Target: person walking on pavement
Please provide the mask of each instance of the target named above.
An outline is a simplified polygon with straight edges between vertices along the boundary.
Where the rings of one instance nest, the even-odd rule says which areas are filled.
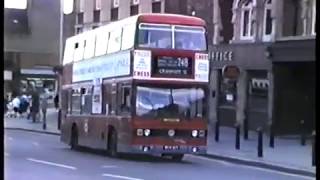
[[[34,124],[36,121],[38,112],[39,112],[40,101],[39,98],[39,94],[34,90],[32,93],[32,105],[30,109],[33,122]]]
[[[45,90],[44,90],[41,96],[41,105],[40,103],[42,113],[43,123],[43,128],[45,131],[46,127],[46,114],[48,106],[48,102],[49,96],[46,92]]]
[[[57,93],[54,99],[54,102],[56,110],[58,110],[59,106],[59,97],[58,93]]]

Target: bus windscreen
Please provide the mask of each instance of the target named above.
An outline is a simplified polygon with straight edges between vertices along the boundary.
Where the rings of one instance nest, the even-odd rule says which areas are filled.
[[[202,27],[188,26],[168,25],[150,24],[146,24],[144,23],[139,25],[139,29],[138,38],[139,47],[150,48],[178,49],[185,50],[191,50],[204,51],[207,49],[206,42],[205,33],[205,29]]]

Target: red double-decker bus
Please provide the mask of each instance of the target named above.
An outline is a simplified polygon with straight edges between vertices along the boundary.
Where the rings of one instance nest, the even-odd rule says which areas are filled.
[[[61,140],[74,148],[81,146],[106,150],[112,157],[120,153],[131,153],[158,154],[170,157],[174,160],[181,160],[184,154],[199,154],[206,153],[207,120],[207,100],[209,73],[205,22],[201,18],[169,14],[139,14],[80,34],[67,39],[66,44],[63,63],[62,110]]]

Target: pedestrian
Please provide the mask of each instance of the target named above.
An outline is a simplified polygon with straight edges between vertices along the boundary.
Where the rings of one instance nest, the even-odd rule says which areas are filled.
[[[8,109],[7,106],[8,103],[8,99],[7,94],[4,98],[4,113],[5,115]]]
[[[35,123],[36,121],[39,110],[40,102],[39,98],[39,94],[38,94],[35,89],[32,93],[32,105],[30,109],[33,122]]]
[[[54,99],[54,102],[56,110],[58,110],[59,106],[59,94],[57,93]]]
[[[49,94],[44,90],[42,94],[41,95],[41,105],[40,103],[42,113],[43,123],[43,128],[45,131],[46,127],[46,114],[48,106],[48,104]]]
[[[13,106],[14,113],[14,117],[18,117],[18,116],[20,113],[20,101],[19,96],[16,96],[13,100],[12,102]]]

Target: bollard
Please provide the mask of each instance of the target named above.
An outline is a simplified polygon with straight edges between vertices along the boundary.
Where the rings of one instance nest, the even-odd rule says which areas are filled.
[[[269,145],[271,148],[274,148],[274,135],[273,128],[273,124],[271,124],[270,127],[270,132]]]
[[[248,140],[248,123],[247,114],[244,120],[244,124],[243,128],[244,134],[244,139],[247,140]]]
[[[306,142],[305,132],[304,125],[305,125],[304,120],[302,120],[300,121],[301,135],[301,145],[304,146],[305,146]]]
[[[61,126],[61,110],[59,107],[58,116],[58,122],[57,120],[58,125],[56,126],[58,126],[58,130],[60,130]]]
[[[313,139],[312,148],[312,166],[316,166],[316,157],[314,156],[316,156],[315,152],[316,154],[316,148],[315,150],[316,146],[316,136],[315,129],[312,134],[312,141]]]
[[[240,148],[240,125],[238,124],[235,125],[236,131],[236,138],[235,143],[235,147],[238,151]]]
[[[258,135],[258,144],[257,149],[258,153],[258,157],[263,157],[263,136],[262,129],[260,128],[257,129]]]
[[[220,124],[219,120],[217,120],[215,126],[215,141],[218,142],[219,142],[219,130]]]

